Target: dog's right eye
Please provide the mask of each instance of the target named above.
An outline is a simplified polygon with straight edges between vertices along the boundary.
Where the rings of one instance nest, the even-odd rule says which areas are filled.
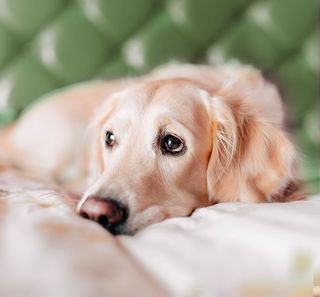
[[[110,147],[110,148],[114,146],[116,142],[115,135],[114,136],[113,132],[109,131],[107,131],[105,137],[105,143],[106,147]]]

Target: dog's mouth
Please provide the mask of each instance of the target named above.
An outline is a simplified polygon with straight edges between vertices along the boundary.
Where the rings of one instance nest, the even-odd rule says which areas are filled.
[[[126,224],[128,217],[128,213],[127,211],[124,215],[125,217],[122,223],[117,223],[115,224],[111,223],[107,216],[104,215],[100,217],[99,218],[97,222],[100,225],[105,229],[115,236],[120,235],[128,235],[132,232],[127,232],[126,228]]]
[[[110,232],[111,234],[116,236],[119,235],[133,235],[134,232],[128,230],[127,225],[126,223],[114,224],[110,223],[107,217],[105,216],[101,216],[96,222],[106,230]],[[93,220],[88,217],[84,215],[81,214],[79,215],[85,219],[91,220]]]
[[[99,221],[98,223],[104,228],[112,234],[116,236],[121,235],[132,235],[132,233],[126,231],[125,224],[114,225],[110,224],[107,222]]]

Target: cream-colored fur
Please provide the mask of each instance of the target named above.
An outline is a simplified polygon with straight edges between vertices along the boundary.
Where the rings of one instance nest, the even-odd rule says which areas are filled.
[[[46,176],[70,186],[75,184],[80,185],[77,190],[84,192],[79,206],[91,195],[102,197],[115,197],[129,207],[130,215],[125,228],[126,232],[132,232],[152,223],[168,217],[189,215],[195,208],[222,201],[244,201],[257,202],[277,200],[283,201],[291,199],[294,186],[293,166],[295,162],[295,150],[283,129],[283,113],[280,97],[275,87],[266,81],[258,71],[250,67],[237,65],[212,68],[207,66],[175,65],[159,69],[148,75],[134,79],[104,82],[98,81],[71,88],[35,105],[25,112],[15,124],[2,133],[0,155],[5,162],[41,176]],[[185,154],[177,156],[163,155],[158,147],[157,138],[161,130],[166,130],[183,139],[186,145]],[[109,130],[113,132],[117,140],[117,147],[110,149],[105,148],[105,133]]]

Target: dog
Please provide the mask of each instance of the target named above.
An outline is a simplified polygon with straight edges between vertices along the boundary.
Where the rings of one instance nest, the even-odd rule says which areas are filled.
[[[265,79],[259,71],[249,66],[229,65],[215,67],[188,65],[168,65],[141,77],[108,81],[95,81],[69,88],[35,104],[22,114],[16,123],[2,131],[0,138],[2,162],[39,176],[45,176],[83,194],[76,209],[82,217],[96,221],[114,234],[132,234],[144,227],[171,217],[188,216],[197,208],[220,202],[255,202],[290,201],[302,198],[295,175],[295,168],[297,161],[295,148],[284,130],[284,114],[281,99],[276,87]]]

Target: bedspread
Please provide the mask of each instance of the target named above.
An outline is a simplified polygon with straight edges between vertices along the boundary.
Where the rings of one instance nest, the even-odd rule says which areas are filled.
[[[316,295],[320,281],[320,200],[316,197],[310,200],[280,204],[273,203],[261,204],[223,203],[196,210],[191,217],[170,219],[153,225],[141,231],[134,236],[122,236],[114,237],[97,224],[79,217],[73,211],[74,202],[67,197],[58,187],[23,176],[11,171],[3,171],[0,175],[0,297],[48,297],[153,296],[249,297],[303,297],[312,296],[312,289]]]

